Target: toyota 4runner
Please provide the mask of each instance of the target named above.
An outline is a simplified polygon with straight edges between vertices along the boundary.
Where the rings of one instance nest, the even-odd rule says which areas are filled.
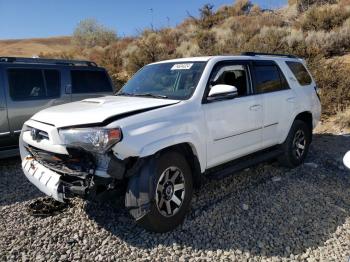
[[[312,138],[312,130],[319,121],[321,109],[315,82],[310,75],[303,60],[290,55],[246,53],[239,56],[225,56],[184,58],[153,63],[144,67],[134,75],[116,95],[79,101],[42,110],[24,124],[20,138],[20,147],[23,170],[27,178],[43,192],[59,201],[75,196],[94,198],[99,194],[125,184],[125,205],[134,219],[148,230],[159,232],[169,231],[182,222],[190,205],[193,188],[198,187],[203,176],[221,177],[248,166],[270,158],[277,158],[284,166],[293,167],[300,165],[306,157]]]

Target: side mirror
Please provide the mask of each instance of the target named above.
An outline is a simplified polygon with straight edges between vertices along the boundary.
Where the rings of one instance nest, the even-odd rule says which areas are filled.
[[[343,159],[343,162],[346,167],[350,170],[350,151],[348,151],[345,155]]]
[[[219,85],[214,85],[210,90],[207,100],[210,101],[222,100],[227,99],[231,99],[238,96],[238,92],[236,87],[234,86],[222,84],[217,84]]]

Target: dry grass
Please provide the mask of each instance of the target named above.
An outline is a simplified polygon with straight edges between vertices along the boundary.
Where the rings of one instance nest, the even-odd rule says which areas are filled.
[[[9,56],[30,57],[38,55],[40,53],[44,53],[63,52],[67,51],[73,48],[73,45],[71,43],[71,37],[65,36],[60,37],[42,38],[25,39],[7,40],[0,40],[0,56]]]

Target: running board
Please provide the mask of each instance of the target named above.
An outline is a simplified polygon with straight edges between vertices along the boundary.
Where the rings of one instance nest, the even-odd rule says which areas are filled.
[[[277,157],[282,154],[283,151],[278,147],[274,147],[272,148],[266,149],[262,151],[246,156],[240,158],[210,169],[205,172],[205,174],[208,178],[215,179],[221,179],[244,169],[272,159]]]

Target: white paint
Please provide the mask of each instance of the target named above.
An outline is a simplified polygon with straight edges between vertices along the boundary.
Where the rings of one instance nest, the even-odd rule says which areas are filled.
[[[183,101],[135,97],[109,96],[52,107],[35,114],[25,125],[21,134],[20,143],[21,154],[23,159],[27,154],[23,144],[27,143],[49,151],[58,152],[64,147],[58,132],[58,128],[80,125],[87,125],[95,123],[100,123],[109,118],[131,112],[159,106],[165,106],[160,108],[118,119],[110,123],[106,128],[121,127],[124,139],[112,148],[114,154],[121,159],[133,156],[143,157],[152,155],[163,148],[182,143],[188,143],[199,160],[202,173],[207,169],[273,145],[283,143],[297,114],[306,111],[312,113],[314,128],[319,121],[321,110],[320,103],[314,90],[315,82],[305,87],[300,87],[297,81],[291,81],[292,73],[286,65],[284,61],[301,61],[297,59],[277,57],[249,56],[215,56],[217,57],[186,58],[170,60],[170,62],[190,64],[196,61],[203,61],[207,62],[205,69],[191,98]],[[253,95],[203,104],[202,100],[209,77],[216,63],[221,61],[252,60],[275,60],[286,77],[291,89],[267,94]],[[26,126],[34,126],[48,132],[49,140],[45,142],[35,143],[26,132]]]

